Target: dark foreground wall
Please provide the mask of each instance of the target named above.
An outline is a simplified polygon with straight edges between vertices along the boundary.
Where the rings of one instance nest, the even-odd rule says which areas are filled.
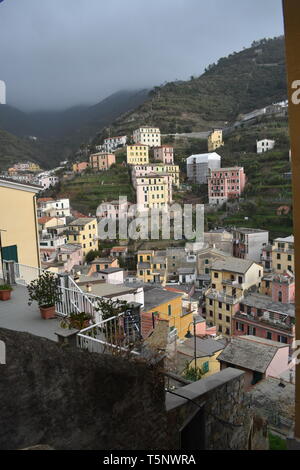
[[[6,343],[7,352],[6,365],[0,365],[0,449],[17,449],[39,444],[47,444],[57,449],[163,449],[166,435],[166,413],[164,407],[164,385],[157,373],[151,370],[143,363],[132,364],[126,359],[89,353],[81,350],[63,349],[55,343],[29,334],[0,329],[0,339]]]

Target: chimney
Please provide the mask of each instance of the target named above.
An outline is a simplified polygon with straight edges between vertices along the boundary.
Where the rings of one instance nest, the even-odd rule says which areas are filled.
[[[86,287],[88,293],[92,292],[92,286],[89,284],[87,284]]]

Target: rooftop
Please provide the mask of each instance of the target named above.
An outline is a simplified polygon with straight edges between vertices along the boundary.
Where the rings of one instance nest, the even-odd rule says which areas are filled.
[[[245,234],[260,233],[268,233],[268,231],[266,230],[250,228],[238,227],[239,228],[235,228],[234,231]]]
[[[181,293],[173,292],[158,287],[154,287],[144,291],[144,311],[147,311],[159,306],[162,304],[169,302],[174,299],[183,297]]]
[[[211,356],[215,354],[215,353],[224,349],[226,345],[226,341],[212,339],[210,338],[203,339],[196,337],[196,352],[198,358],[202,357]],[[195,345],[194,338],[186,339],[181,345],[180,343],[177,345],[178,351],[184,354],[194,356]]]
[[[194,154],[187,158],[187,164],[193,163],[193,160],[196,159],[197,163],[205,163],[209,161],[210,160],[217,160],[221,161],[221,156],[215,152],[211,152],[213,153]]]
[[[212,267],[211,268],[212,270],[225,271],[234,272],[244,274],[248,271],[253,264],[255,264],[254,261],[241,259],[229,256],[225,261],[221,260],[217,260],[212,263]]]
[[[79,218],[69,223],[70,226],[83,226],[87,224],[93,222],[91,221],[96,219],[92,217],[81,217],[83,218]]]
[[[248,335],[249,336],[233,337],[231,340],[219,356],[218,360],[225,362],[229,364],[259,372],[265,373],[279,348],[288,347],[288,345],[269,340]]]
[[[122,284],[112,284],[102,283],[98,282],[100,283],[91,284],[92,290],[90,294],[101,297],[112,298],[127,294],[133,293],[136,292],[136,287],[132,288],[128,287],[126,287]],[[85,285],[81,285],[80,287],[82,291],[87,292],[87,289]],[[93,280],[93,278],[90,279]]]
[[[283,238],[277,238],[274,240],[275,242],[290,243],[294,243],[294,236],[293,235]]]
[[[265,295],[257,294],[250,294],[245,296],[242,302],[244,305],[257,308],[259,309],[263,309],[274,312],[285,314],[292,317],[295,317],[295,306],[292,304],[287,304],[273,301],[271,297]]]

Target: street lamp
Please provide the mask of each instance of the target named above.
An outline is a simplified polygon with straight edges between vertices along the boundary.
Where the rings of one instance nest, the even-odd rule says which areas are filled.
[[[192,338],[194,335],[194,355],[195,371],[197,367],[197,358],[196,341],[197,337],[196,336],[196,329],[197,319],[198,315],[193,315],[193,322],[191,322],[188,326],[188,330],[185,336],[187,338]],[[193,325],[193,336],[190,331],[190,326]]]

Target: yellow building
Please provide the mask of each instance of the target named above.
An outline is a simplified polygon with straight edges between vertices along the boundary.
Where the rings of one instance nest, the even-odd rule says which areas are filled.
[[[226,345],[225,341],[217,340],[210,338],[203,338],[196,337],[196,366],[202,371],[203,377],[207,377],[220,371],[220,363],[217,358],[221,353]],[[177,345],[178,361],[178,367],[180,371],[183,371],[183,376],[186,368],[187,364],[191,367],[195,367],[195,344],[194,337],[187,339]]]
[[[150,147],[160,147],[161,145],[161,135],[160,130],[159,128],[149,127],[142,127],[138,129],[136,129],[133,133],[133,139],[136,144],[140,144],[147,145]]]
[[[272,265],[274,273],[283,273],[288,270],[289,271],[294,272],[294,236],[290,236],[285,238],[279,238],[275,239],[272,248]]]
[[[140,176],[146,176],[150,174],[155,174],[158,176],[162,174],[167,174],[171,176],[171,182],[174,187],[179,187],[180,183],[180,170],[179,165],[167,164],[156,164],[135,165],[132,170],[132,178],[133,186],[136,187],[136,178]]]
[[[137,258],[138,258],[137,269],[137,275],[138,279],[145,283],[156,283],[160,284],[165,285],[167,280],[167,257],[165,251],[144,250],[138,251]]]
[[[214,151],[222,146],[224,146],[223,137],[223,131],[218,129],[216,129],[212,131],[208,138],[208,152],[214,152]]]
[[[255,286],[259,287],[263,276],[263,267],[249,260],[245,260],[232,257],[228,257],[225,261],[219,260],[212,263],[211,272],[211,286],[205,294],[205,306],[206,320],[217,326],[217,335],[231,336],[232,331],[232,317],[239,308],[239,303],[242,299],[246,291],[251,287]]]
[[[89,167],[96,171],[105,171],[109,169],[112,165],[116,163],[116,159],[114,154],[105,152],[98,152],[100,153],[91,154],[89,158]]]
[[[172,179],[170,175],[165,174],[161,173],[159,176],[155,174],[150,174],[146,176],[136,178],[136,197],[138,209],[144,208],[148,209],[157,208],[162,208],[166,209],[171,202],[172,204]]]
[[[98,249],[98,227],[96,218],[78,218],[69,224],[69,228],[66,233],[67,235],[67,243],[73,243],[80,244],[82,248],[82,252],[84,257],[86,256],[89,251]]]
[[[183,339],[188,329],[190,324],[193,320],[193,315],[191,311],[187,313],[183,310],[182,303],[182,294],[168,291],[158,287],[151,289],[145,291],[145,296],[142,320],[147,315],[151,317],[153,314],[157,315],[159,319],[168,321],[170,332],[175,329],[177,330],[177,335],[179,339]]]
[[[3,179],[0,182],[0,224],[2,243],[2,247],[3,259],[12,260],[28,266],[36,267],[40,267],[40,261],[37,214],[36,203],[36,196],[41,190],[40,186],[29,184],[23,184]]]
[[[138,144],[140,145],[133,145],[127,146],[127,164],[131,165],[148,164],[149,162],[149,147],[146,145],[142,145]]]

